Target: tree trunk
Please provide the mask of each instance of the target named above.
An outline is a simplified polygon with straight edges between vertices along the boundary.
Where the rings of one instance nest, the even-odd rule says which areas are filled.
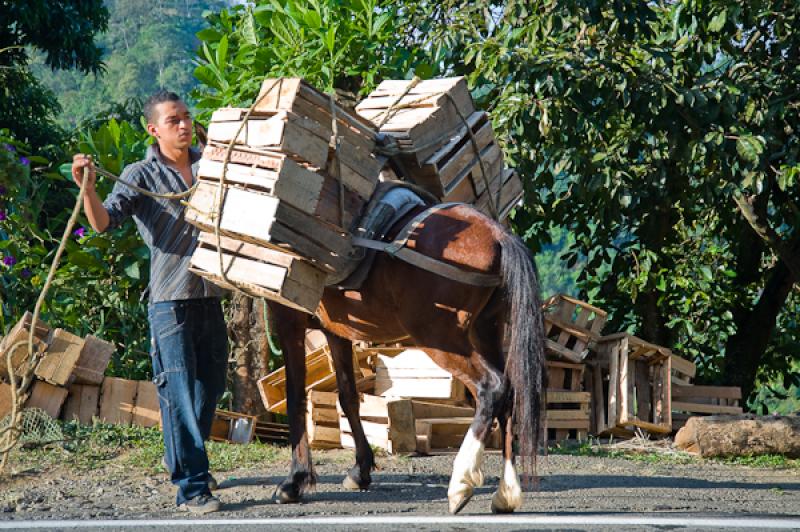
[[[691,417],[683,428],[679,430],[675,437],[675,446],[703,457],[728,456],[746,456],[764,454],[781,454],[792,458],[800,457],[800,417],[792,416],[768,416],[760,417],[749,415],[729,416]]]
[[[231,358],[235,363],[230,382],[230,389],[232,393],[231,408],[235,411],[255,415],[260,415],[266,412],[256,385],[257,380],[269,372],[269,360],[270,350],[264,327],[264,300],[255,300],[242,294],[235,294],[232,298],[228,328],[228,333],[231,340]]]
[[[748,312],[741,311],[735,315],[736,333],[727,340],[721,380],[722,384],[742,387],[742,396],[745,401],[753,391],[755,379],[776,324],[777,317],[783,308],[793,285],[796,279],[780,260],[770,273],[765,286],[755,306]]]

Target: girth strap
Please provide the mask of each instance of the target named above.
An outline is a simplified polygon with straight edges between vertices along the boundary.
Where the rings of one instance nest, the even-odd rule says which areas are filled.
[[[353,245],[385,252],[392,256],[425,270],[457,282],[482,287],[492,287],[501,285],[501,277],[498,275],[467,271],[428,256],[406,247],[407,242],[410,236],[423,221],[433,213],[459,204],[457,203],[445,203],[428,208],[413,218],[398,234],[393,242],[386,242],[356,237],[351,240]]]

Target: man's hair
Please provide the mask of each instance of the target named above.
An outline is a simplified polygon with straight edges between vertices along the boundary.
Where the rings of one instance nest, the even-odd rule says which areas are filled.
[[[156,106],[161,103],[171,101],[181,101],[181,98],[176,93],[163,89],[159,89],[158,91],[151,95],[145,103],[143,109],[143,113],[148,123],[155,123],[156,119],[157,119]]]

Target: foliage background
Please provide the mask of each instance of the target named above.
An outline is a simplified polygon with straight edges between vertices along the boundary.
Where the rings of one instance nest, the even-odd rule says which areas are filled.
[[[82,71],[50,72],[46,53],[31,50],[32,68],[17,84],[31,87],[31,70],[49,89],[39,117],[78,132],[59,139],[60,154],[18,128],[5,134],[18,151],[5,153],[1,171],[18,183],[6,192],[7,220],[2,221],[4,254],[17,260],[3,269],[5,327],[28,305],[75,189],[55,171],[65,154],[79,148],[96,153],[111,172],[140,156],[146,141],[138,121],[140,100],[162,84],[188,95],[202,121],[218,106],[250,104],[265,76],[301,75],[322,89],[356,100],[383,79],[467,74],[476,102],[490,112],[509,165],[518,168],[526,183],[525,204],[514,214],[514,229],[535,249],[545,292],[563,291],[585,298],[611,312],[610,330],[628,330],[698,362],[701,381],[742,385],[754,408],[790,411],[800,406],[800,347],[797,317],[800,300],[793,263],[800,254],[797,129],[800,43],[796,30],[800,6],[776,0],[755,0],[744,5],[727,0],[634,3],[621,1],[537,0],[480,3],[461,1],[279,0],[230,5],[224,2],[178,0],[150,3],[110,0],[106,33],[103,20],[94,20],[105,63],[95,76]],[[82,333],[100,329],[125,347],[111,371],[133,375],[147,373],[146,322],[137,294],[146,283],[146,254],[130,224],[116,233],[75,238],[48,316]],[[18,163],[26,145],[48,157],[25,166]],[[759,237],[743,215],[755,220],[772,240]],[[77,277],[87,279],[79,288],[69,280]],[[57,115],[56,98],[65,111]]]

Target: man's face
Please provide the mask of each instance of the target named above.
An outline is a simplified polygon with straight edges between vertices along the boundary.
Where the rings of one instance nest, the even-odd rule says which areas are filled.
[[[191,145],[192,137],[192,117],[186,105],[181,101],[169,101],[160,103],[155,106],[156,115],[155,123],[148,123],[148,131],[155,137],[162,148],[185,149]]]

